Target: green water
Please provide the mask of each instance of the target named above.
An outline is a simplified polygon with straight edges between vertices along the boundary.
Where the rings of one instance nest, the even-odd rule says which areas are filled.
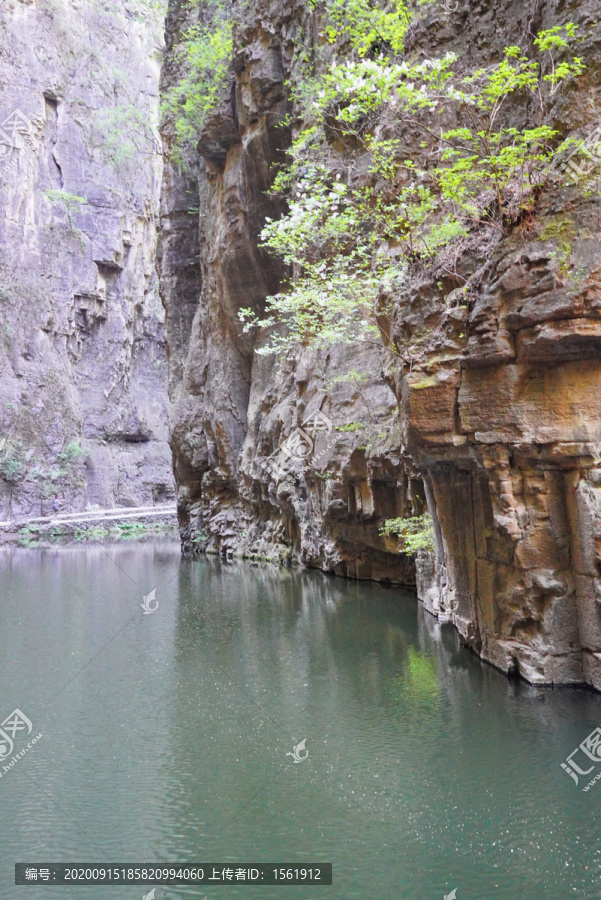
[[[332,862],[335,881],[331,887],[218,887],[159,889],[155,897],[291,898],[440,900],[455,887],[457,900],[560,900],[601,897],[601,783],[582,793],[559,765],[601,721],[601,698],[583,689],[542,690],[509,681],[460,647],[454,631],[424,614],[411,594],[319,575],[212,561],[181,561],[174,541],[138,545],[0,552],[0,721],[18,707],[43,736],[0,780],[0,897],[142,898],[150,887],[15,887],[14,862]],[[138,604],[154,587],[159,608],[146,616]],[[309,757],[297,765],[288,754],[304,738]]]

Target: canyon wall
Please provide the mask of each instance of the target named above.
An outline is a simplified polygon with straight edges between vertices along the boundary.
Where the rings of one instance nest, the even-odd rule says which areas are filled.
[[[173,137],[168,125],[163,133],[166,152],[159,262],[171,376],[172,438],[184,548],[195,544],[212,552],[297,561],[343,575],[406,584],[416,583],[413,562],[388,546],[378,532],[383,516],[400,515],[423,502],[420,481],[401,464],[400,429],[394,392],[382,377],[379,348],[334,347],[327,354],[305,351],[288,363],[255,354],[256,341],[244,334],[237,313],[242,307],[259,306],[267,295],[277,290],[283,267],[258,246],[265,215],[277,216],[283,201],[266,194],[274,176],[273,164],[283,159],[291,134],[282,122],[290,108],[284,83],[292,55],[292,39],[304,16],[302,3],[246,6],[248,18],[264,16],[263,25],[250,20],[235,49],[231,90],[206,124],[197,155],[183,172],[169,160]],[[182,34],[199,14],[185,2],[172,2],[167,20],[167,57],[163,73],[163,91],[182,77],[176,50]],[[290,435],[300,446],[287,458],[290,478],[277,478],[266,460],[276,452],[275,466],[284,463],[276,451]],[[366,380],[340,381],[351,373],[361,374]]]
[[[427,610],[455,624],[464,642],[499,668],[537,683],[589,683],[601,690],[601,454],[596,453],[601,437],[601,206],[597,182],[584,187],[562,176],[540,198],[536,210],[507,233],[483,228],[462,246],[460,255],[433,270],[415,268],[410,282],[394,299],[393,338],[411,352],[409,367],[374,346],[299,352],[293,362],[255,353],[268,336],[242,332],[237,311],[249,306],[261,311],[265,297],[276,292],[287,272],[258,245],[265,216],[276,218],[283,207],[267,190],[291,140],[287,115],[294,112],[286,82],[295,79],[292,42],[318,40],[319,21],[296,0],[262,0],[236,5],[238,21],[231,77],[220,106],[209,119],[185,175],[167,160],[164,180],[160,261],[169,357],[173,447],[178,485],[178,504],[184,548],[298,562],[338,574],[393,584],[415,584]],[[529,46],[536,31],[572,19],[583,37],[577,52],[588,66],[577,87],[558,93],[551,114],[560,135],[586,137],[598,123],[601,37],[593,2],[564,3],[469,0],[449,14],[433,5],[424,8],[407,35],[406,52],[413,56],[440,56],[450,49],[477,65],[496,61],[506,45]],[[413,560],[401,553],[397,540],[379,535],[387,518],[419,513],[427,507],[435,521],[436,551]],[[167,62],[162,79],[165,90],[181,77],[176,50],[183,32],[198,13],[182,0],[172,0],[167,21]],[[173,138],[167,126],[163,137],[168,157]]]
[[[161,11],[143,0],[116,3],[99,0],[4,0],[0,5],[0,448],[0,519],[49,512],[55,492],[62,496],[66,509],[150,504],[173,497],[173,478],[168,438],[167,369],[163,329],[164,315],[158,294],[155,267],[156,232],[162,165],[158,127],[158,87],[163,39]]]

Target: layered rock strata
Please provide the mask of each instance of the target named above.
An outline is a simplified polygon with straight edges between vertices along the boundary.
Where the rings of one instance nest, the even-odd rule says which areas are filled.
[[[598,192],[563,180],[541,197],[537,211],[505,234],[483,231],[464,243],[459,256],[434,272],[416,266],[406,290],[394,298],[393,338],[410,349],[410,367],[371,347],[299,353],[292,363],[255,354],[267,335],[244,335],[238,320],[239,308],[261,305],[288,274],[258,246],[264,216],[278,217],[281,202],[266,193],[291,138],[284,121],[292,108],[285,82],[294,77],[293,41],[317,39],[319,28],[300,3],[273,1],[241,8],[231,80],[221,106],[207,124],[186,182],[168,163],[163,194],[162,278],[171,361],[172,441],[177,470],[180,523],[185,547],[201,546],[216,552],[288,559],[353,577],[416,585],[427,610],[455,623],[466,644],[500,668],[538,683],[590,683],[601,690],[601,595],[598,444],[601,440],[601,300]],[[450,49],[484,64],[497,59],[505,45],[527,45],[535,32],[565,19],[555,3],[472,2],[442,18],[431,11],[410,29],[407,52],[438,56]],[[599,107],[599,33],[590,3],[581,2],[570,12],[585,38],[578,49],[588,67],[577,92],[559,94],[552,116],[560,133],[587,136]],[[418,513],[427,506],[434,519],[437,550],[413,564],[379,528],[387,518]],[[193,12],[186,3],[171,2],[167,26],[169,48],[165,87],[180,77],[174,51]],[[185,223],[183,200],[192,189],[201,209],[198,230]]]

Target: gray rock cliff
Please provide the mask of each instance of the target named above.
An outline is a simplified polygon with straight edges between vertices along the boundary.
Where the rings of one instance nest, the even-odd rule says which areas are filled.
[[[158,296],[155,268],[156,231],[162,163],[157,129],[162,27],[160,14],[150,15],[147,2],[132,0],[117,4],[95,0],[4,0],[0,5],[0,491],[0,518],[48,512],[52,495],[60,493],[67,509],[147,504],[174,496],[169,445],[163,312]]]

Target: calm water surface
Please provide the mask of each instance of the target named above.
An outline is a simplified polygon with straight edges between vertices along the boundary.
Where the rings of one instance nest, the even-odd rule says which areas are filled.
[[[329,900],[438,900],[457,887],[457,900],[560,900],[601,897],[601,783],[583,794],[560,768],[560,763],[601,721],[601,698],[585,690],[542,690],[511,682],[461,648],[453,631],[424,614],[410,594],[324,576],[212,561],[180,561],[177,543],[169,541],[120,547],[0,551],[0,721],[18,706],[44,737],[0,779],[0,897],[139,898],[149,887],[14,887],[15,861],[147,862],[333,862],[333,887],[234,887],[159,889],[156,897],[325,898]],[[155,587],[159,609],[145,616],[139,603]],[[288,754],[304,738],[310,756],[298,766]]]

